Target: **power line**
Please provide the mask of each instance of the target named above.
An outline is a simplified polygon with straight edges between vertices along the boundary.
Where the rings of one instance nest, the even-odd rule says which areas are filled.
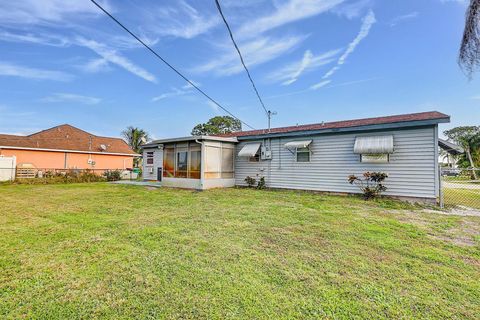
[[[268,117],[270,122],[270,118],[272,114],[265,106],[265,105],[258,91],[256,86],[246,65],[240,50],[235,40],[234,39],[233,34],[229,25],[224,15],[220,5],[219,0],[215,0],[216,5],[219,12],[225,24],[228,31],[230,37],[236,50],[237,51],[240,58],[240,60],[244,68],[251,83],[260,103]]]
[[[246,126],[254,130],[254,128],[236,116],[211,97],[201,89],[192,81],[185,76],[172,65],[163,58],[153,49],[132,32],[119,21],[105,9],[94,0],[89,0],[94,4],[109,17],[128,33],[133,37],[159,59],[165,64],[194,88],[216,105],[228,114],[234,118],[238,120]]]

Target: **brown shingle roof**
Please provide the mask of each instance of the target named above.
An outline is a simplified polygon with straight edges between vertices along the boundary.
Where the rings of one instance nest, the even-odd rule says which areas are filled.
[[[126,142],[120,138],[104,137],[94,135],[67,124],[64,124],[26,136],[9,135],[5,134],[0,134],[0,146],[20,147],[29,148],[67,150],[89,152],[104,152],[109,153],[136,154],[130,148]],[[101,145],[106,145],[106,150],[101,149]]]
[[[372,125],[386,124],[406,122],[432,120],[444,120],[449,121],[450,117],[448,115],[435,111],[426,112],[389,116],[341,121],[329,122],[303,125],[273,128],[271,128],[269,133],[266,129],[234,132],[228,134],[220,135],[218,136],[229,137],[256,136],[256,135],[286,133],[302,131],[348,128]]]

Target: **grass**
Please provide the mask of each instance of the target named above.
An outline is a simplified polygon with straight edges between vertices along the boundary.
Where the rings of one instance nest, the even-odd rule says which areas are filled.
[[[443,188],[444,198],[444,202],[446,206],[457,206],[459,205],[471,208],[480,209],[480,189],[472,189],[450,188]]]
[[[61,185],[13,185],[0,187],[0,319],[30,318],[35,319],[159,319],[196,319],[201,318],[218,319],[411,318],[477,318],[480,311],[480,218],[451,216],[423,212],[414,207],[395,201],[366,202],[356,197],[328,196],[302,192],[229,189],[199,192],[161,188],[152,190],[142,187],[98,183]]]

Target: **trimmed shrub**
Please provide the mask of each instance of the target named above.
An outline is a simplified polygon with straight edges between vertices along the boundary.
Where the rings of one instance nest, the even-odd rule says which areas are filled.
[[[348,178],[348,182],[353,185],[354,183],[363,193],[363,199],[368,200],[373,199],[379,196],[383,192],[387,190],[387,187],[383,184],[384,180],[388,177],[388,174],[381,172],[365,172],[361,178],[351,174]]]
[[[108,182],[109,181],[116,181],[121,180],[121,171],[119,170],[108,170],[104,172],[104,175]]]
[[[106,181],[106,178],[100,175],[96,174],[92,171],[88,170],[74,170],[70,171],[62,172],[47,171],[40,175],[37,174],[37,178],[29,178],[17,179],[11,183],[18,184],[57,184],[74,183],[78,183],[101,182]]]
[[[266,185],[265,178],[263,177],[261,177],[258,182],[257,187],[257,189],[265,189]]]
[[[251,188],[255,186],[256,183],[256,179],[253,178],[249,176],[247,176],[244,180],[248,186],[249,187]]]

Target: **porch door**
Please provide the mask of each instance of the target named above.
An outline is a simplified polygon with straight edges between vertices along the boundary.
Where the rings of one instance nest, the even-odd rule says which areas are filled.
[[[163,172],[162,167],[158,167],[157,170],[157,179],[158,181],[162,181],[162,176]]]

